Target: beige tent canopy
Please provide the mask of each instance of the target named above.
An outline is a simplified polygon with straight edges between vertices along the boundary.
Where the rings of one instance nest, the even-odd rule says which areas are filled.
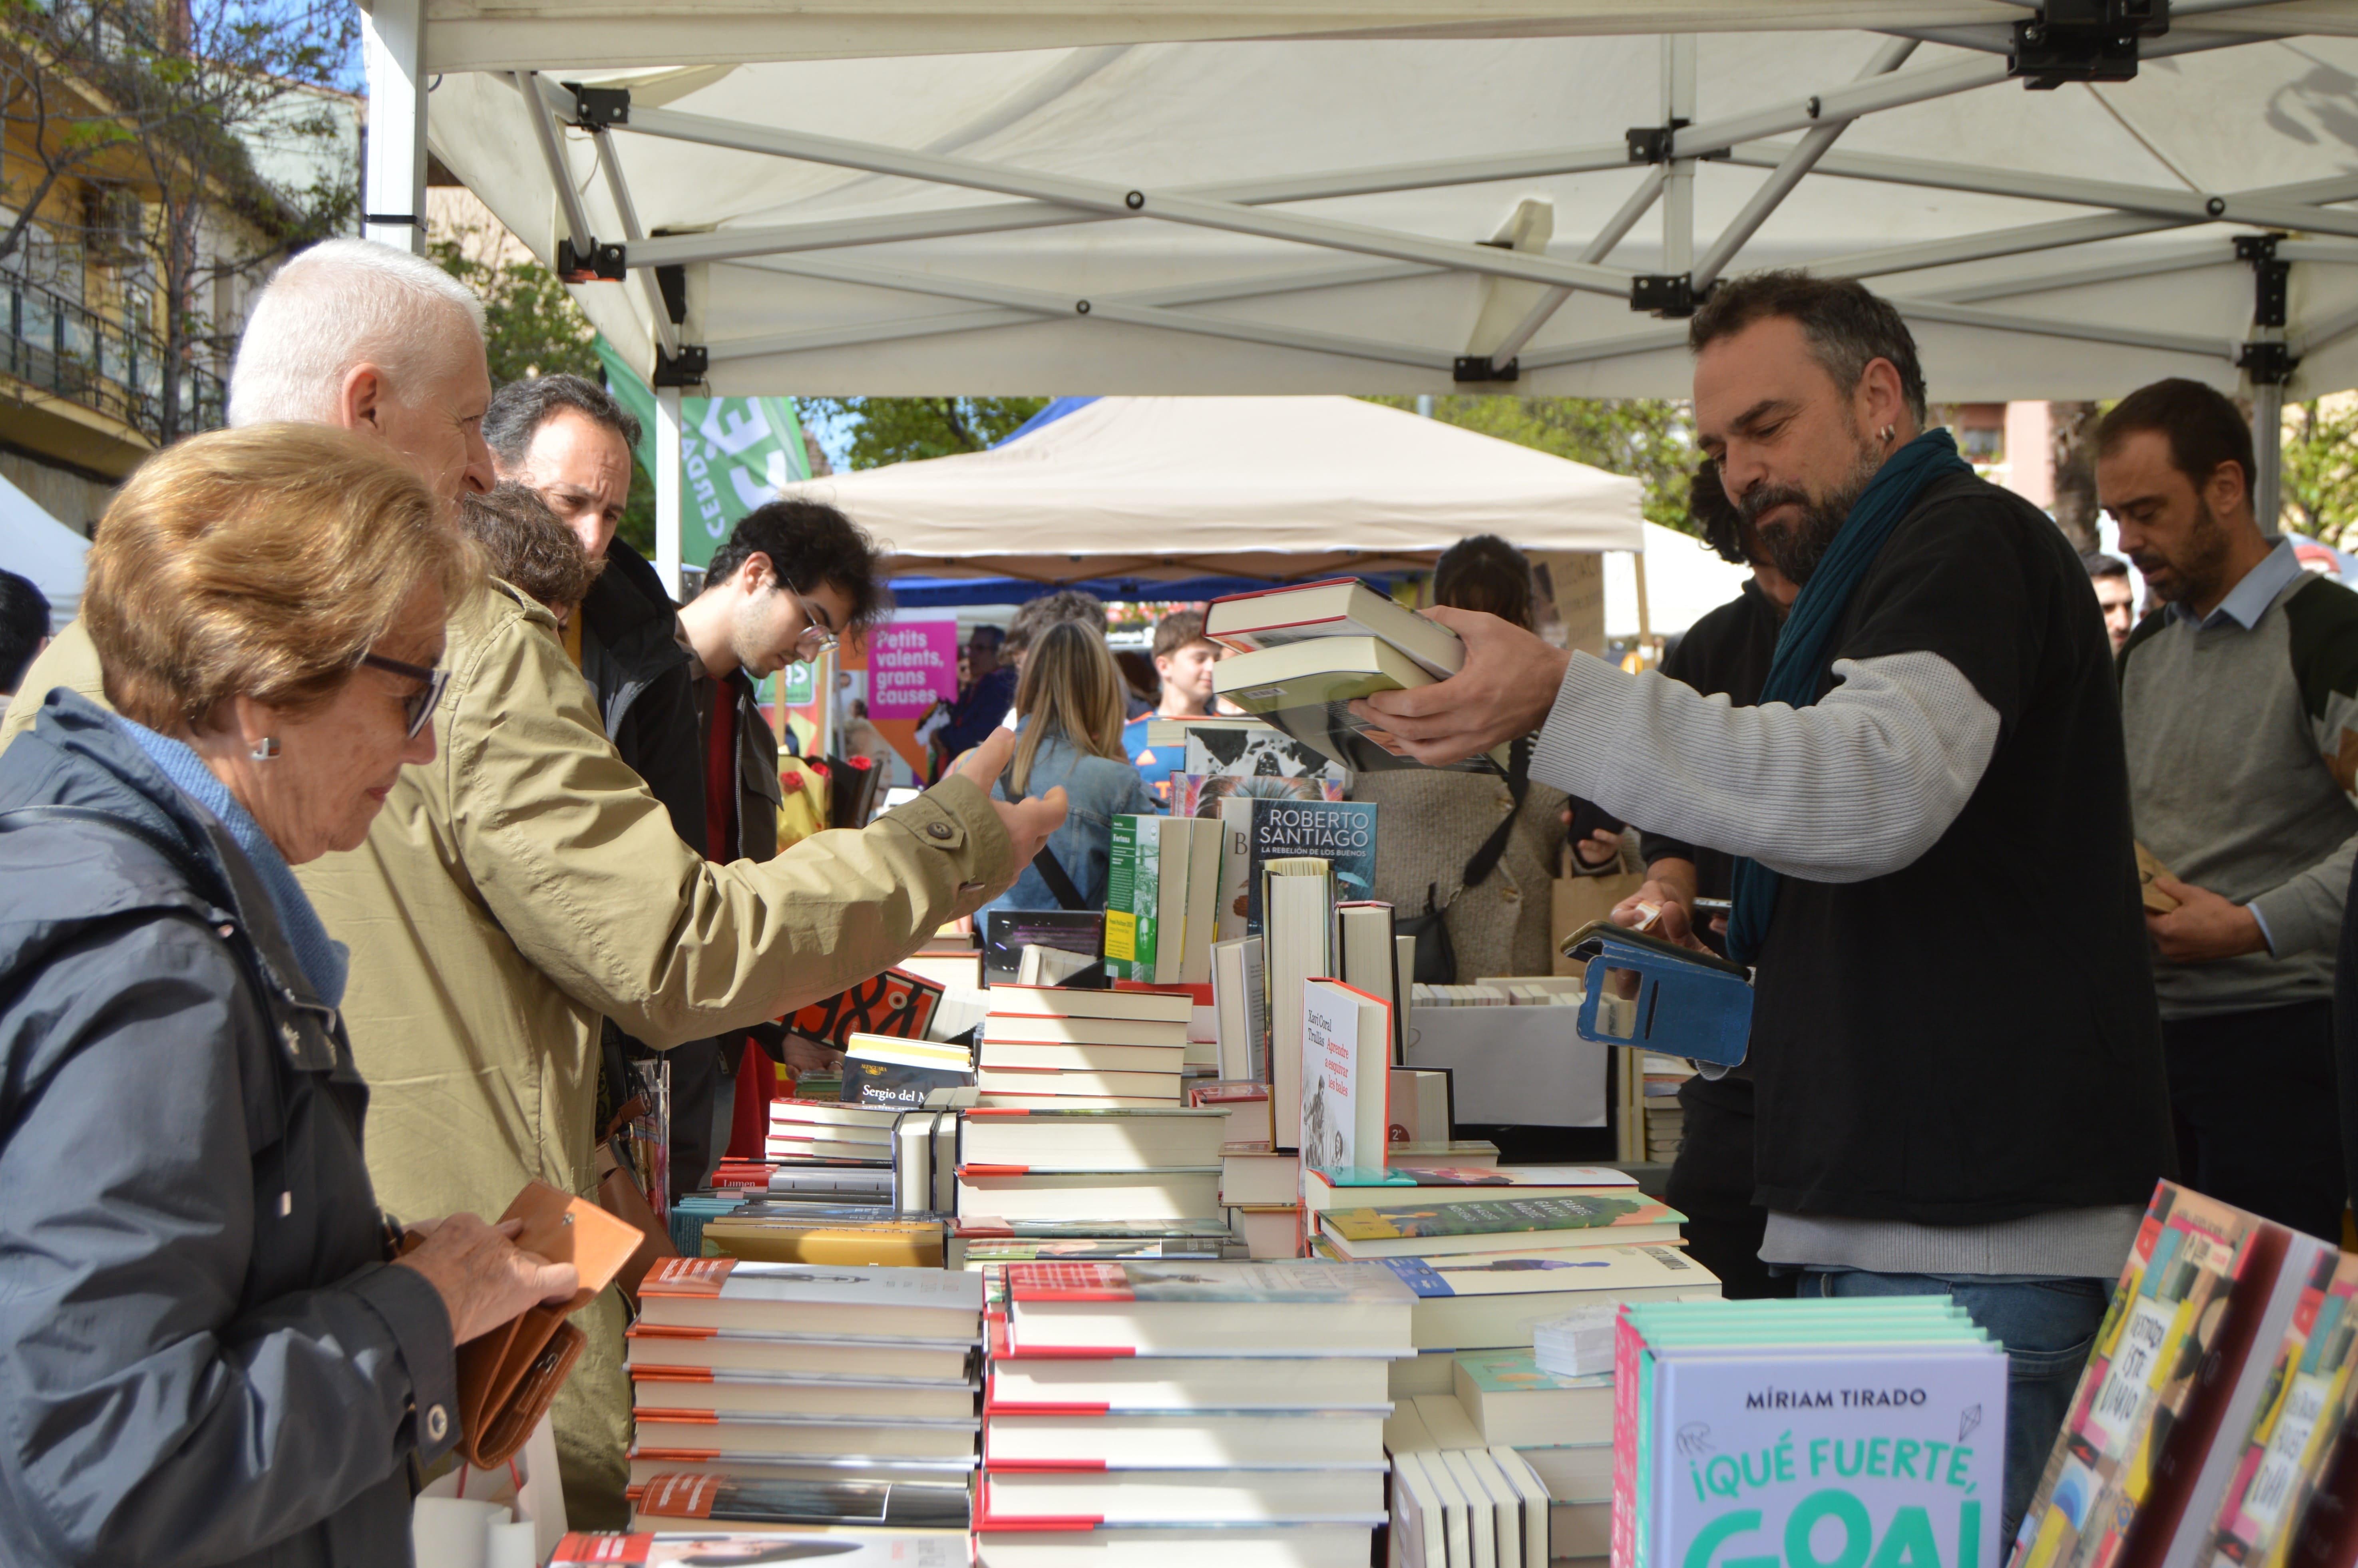
[[[893,574],[1065,583],[1125,578],[1170,582],[1228,577],[1298,580],[1327,576],[1422,569],[1459,537],[1488,532],[1537,553],[1640,549],[1639,481],[1396,409],[1341,397],[1099,397],[990,450],[894,465],[791,485],[785,491],[837,503],[890,547]]]

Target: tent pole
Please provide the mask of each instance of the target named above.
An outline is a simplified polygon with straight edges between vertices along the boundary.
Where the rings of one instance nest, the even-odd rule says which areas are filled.
[[[1665,167],[1662,189],[1663,245],[1662,272],[1673,275],[1688,272],[1693,261],[1693,159],[1674,157]],[[1695,108],[1696,40],[1691,34],[1671,34],[1661,39],[1663,124],[1671,125],[1693,122]]]
[[[2286,389],[2282,382],[2257,382],[2252,388],[2255,470],[2255,514],[2263,535],[2273,536],[2281,531],[2281,470],[2283,408]]]
[[[591,134],[627,245],[634,246],[645,237],[619,162],[613,141],[608,130],[600,126]],[[677,359],[679,351],[678,335],[652,267],[643,266],[634,268],[650,308],[654,331],[666,359]]]
[[[1119,297],[1109,296],[1077,302],[1087,318],[1398,364],[1446,373],[1454,367],[1455,356],[1446,351],[1345,337],[1340,335],[1123,303]],[[1035,288],[797,256],[763,258],[752,264],[764,270],[1023,309],[1047,319],[1071,320],[1077,312],[1072,297]]]
[[[1578,259],[1586,263],[1601,263],[1638,223],[1663,190],[1664,168],[1650,168],[1638,189],[1582,251]],[[1512,360],[1571,297],[1571,289],[1557,287],[1547,290],[1534,303],[1522,320],[1488,353],[1495,365]]]
[[[379,0],[373,10],[362,13],[368,111],[362,237],[421,254],[425,247],[426,130],[427,121],[426,81],[423,62],[426,20],[424,0]]]
[[[545,165],[562,213],[575,254],[585,259],[594,247],[592,232],[581,196],[571,177],[548,103],[539,91],[536,72],[511,72],[512,79],[522,97]]]
[[[779,128],[759,126],[665,109],[634,111],[628,128],[636,134],[1072,205],[1118,218],[1132,214],[1175,223],[1428,265],[1457,271],[1565,287],[1626,300],[1633,273],[1306,214],[1276,211],[1182,193],[1141,191],[1122,185]],[[669,260],[704,259],[669,250]]]
[[[656,572],[676,600],[683,597],[682,518],[683,507],[681,461],[682,428],[682,393],[677,387],[656,388],[655,447],[657,469],[654,478],[656,496]]]
[[[1689,287],[1698,294],[1707,289],[1785,199],[1832,146],[1852,122],[1838,121],[1810,130],[1770,173],[1693,269]],[[1860,80],[1886,74],[1902,66],[1917,48],[1915,41],[1902,38],[1880,49],[1861,74]]]

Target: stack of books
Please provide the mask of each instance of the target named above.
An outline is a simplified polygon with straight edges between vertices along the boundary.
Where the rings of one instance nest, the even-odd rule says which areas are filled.
[[[1384,1519],[1386,1362],[1408,1352],[1412,1296],[1388,1271],[1343,1264],[1014,1264],[990,1317],[979,1550],[985,1566],[1113,1561],[1169,1565],[1242,1562],[1357,1568],[1369,1561],[1371,1530]]]
[[[769,1170],[766,1190],[773,1197],[894,1207],[893,1175],[897,1109],[793,1097],[772,1100],[764,1151]]]
[[[1386,1167],[1305,1172],[1303,1179],[1304,1220],[1310,1255],[1338,1260],[1360,1257],[1385,1260],[1418,1293],[1417,1360],[1395,1368],[1395,1394],[1448,1396],[1454,1387],[1452,1357],[1460,1351],[1531,1347],[1536,1325],[1585,1302],[1717,1296],[1719,1281],[1683,1253],[1674,1213],[1642,1196],[1628,1173],[1610,1167]]]
[[[1238,595],[1214,600],[1206,612],[1207,635],[1239,653],[1214,666],[1214,691],[1347,767],[1363,771],[1421,766],[1411,759],[1396,755],[1365,733],[1370,726],[1349,711],[1350,701],[1380,692],[1422,687],[1448,677],[1464,666],[1465,648],[1455,633],[1355,580],[1347,579]],[[1484,760],[1503,773],[1508,762],[1502,748]]]
[[[1844,1552],[1969,1568],[1993,1568],[2000,1556],[2007,1367],[2005,1349],[1944,1296],[1654,1304],[1624,1308],[1611,1387],[1617,1456],[1610,1544],[1616,1563],[1676,1563],[1774,1554],[1788,1541],[1846,1539]]]
[[[895,966],[902,971],[918,976],[946,991],[972,989],[981,986],[980,968],[982,956],[974,931],[959,931],[953,926],[941,928],[916,951]]]
[[[1682,1132],[1683,1112],[1677,1096],[1680,1088],[1695,1072],[1686,1060],[1649,1052],[1643,1055],[1643,1127],[1646,1145],[1645,1157],[1650,1162],[1669,1163],[1675,1160]]]
[[[1203,1239],[1206,1230],[1222,1225],[1220,1192],[1223,1111],[1174,1107],[1063,1108],[980,1107],[964,1116],[956,1180],[956,1215],[968,1259],[974,1243],[1023,1240],[1096,1241],[1113,1250],[1098,1256],[1133,1256],[1130,1247]],[[1046,1235],[1018,1236],[1011,1227],[1044,1222],[1062,1227]]]
[[[1180,1107],[1194,1000],[1186,993],[1126,989],[1100,990],[1003,984],[991,987],[977,1056],[977,1085],[984,1106],[1028,1108],[1172,1108]]]
[[[977,1276],[940,1271],[763,1264],[724,1259],[661,1260],[643,1282],[641,1316],[627,1333],[637,1437],[632,1452],[632,1487],[641,1498],[642,1528],[674,1529],[663,1509],[692,1494],[664,1492],[651,1511],[643,1494],[666,1477],[811,1483],[887,1482],[900,1492],[897,1505],[871,1491],[865,1499],[887,1509],[881,1522],[963,1526],[966,1485],[977,1463],[976,1362],[984,1295]],[[855,1512],[859,1499],[847,1493],[835,1500]],[[796,1518],[780,1523],[855,1522]]]
[[[2358,1260],[2331,1245],[2164,1182],[2149,1207],[2014,1551],[2018,1568],[2119,1562],[2181,1568],[2230,1564],[2347,1568],[2358,1545],[2351,1518],[2358,1491],[2358,1430],[2353,1423],[2353,1295],[2358,1292]]]

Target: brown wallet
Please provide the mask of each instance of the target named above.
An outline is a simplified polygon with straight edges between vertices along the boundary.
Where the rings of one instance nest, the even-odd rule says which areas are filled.
[[[521,1249],[577,1267],[581,1288],[572,1299],[555,1306],[537,1305],[457,1347],[457,1375],[461,1436],[457,1452],[480,1469],[504,1465],[524,1444],[552,1402],[587,1342],[587,1335],[566,1320],[611,1283],[645,1240],[639,1229],[613,1217],[596,1204],[535,1180],[525,1186],[502,1217],[525,1221],[514,1243]]]

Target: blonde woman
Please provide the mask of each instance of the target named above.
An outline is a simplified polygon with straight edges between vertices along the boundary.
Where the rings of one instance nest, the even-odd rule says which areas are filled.
[[[1011,802],[1042,795],[1060,785],[1065,790],[1069,811],[1064,825],[1006,893],[984,910],[1103,909],[1113,819],[1118,815],[1152,815],[1161,807],[1123,751],[1122,732],[1127,717],[1126,686],[1099,630],[1066,621],[1051,626],[1033,643],[1025,657],[1015,701],[1018,739],[1011,767],[994,788],[994,798]]]

